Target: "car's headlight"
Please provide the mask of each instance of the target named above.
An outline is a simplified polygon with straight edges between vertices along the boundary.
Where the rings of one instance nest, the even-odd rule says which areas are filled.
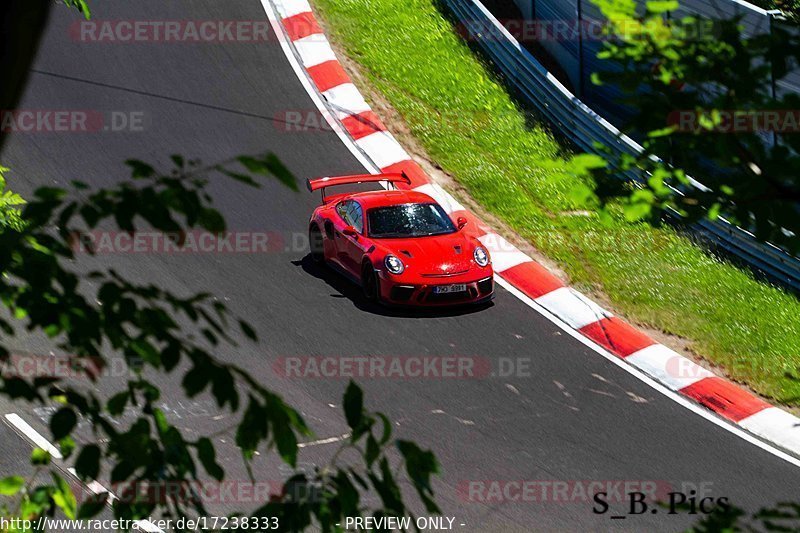
[[[393,274],[401,274],[404,270],[404,265],[400,259],[393,255],[389,254],[385,258],[384,262],[387,270]]]
[[[489,257],[487,251],[482,247],[476,247],[474,251],[474,257],[475,261],[479,266],[484,267],[489,264]]]

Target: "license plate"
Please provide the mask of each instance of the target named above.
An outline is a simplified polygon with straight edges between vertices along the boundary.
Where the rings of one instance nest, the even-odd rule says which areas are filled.
[[[455,284],[451,285],[437,286],[433,288],[433,292],[437,294],[451,293],[460,292],[466,292],[467,288],[466,284]]]

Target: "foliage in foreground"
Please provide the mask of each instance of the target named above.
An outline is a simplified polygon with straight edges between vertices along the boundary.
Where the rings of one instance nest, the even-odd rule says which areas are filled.
[[[650,1],[644,13],[636,13],[636,2],[594,0],[609,22],[609,36],[600,57],[622,67],[595,74],[595,82],[618,85],[625,95],[622,102],[636,110],[625,129],[643,136],[643,153],[636,157],[607,155],[609,164],[593,156],[581,159],[600,185],[595,191],[602,202],[622,197],[627,218],[657,220],[667,208],[677,212],[688,221],[723,216],[735,224],[752,229],[759,239],[775,243],[795,253],[800,251],[800,130],[796,120],[800,95],[790,92],[773,96],[773,87],[790,73],[800,58],[800,35],[773,25],[771,32],[748,36],[743,35],[740,19],[714,19],[699,17],[664,17],[679,6],[677,1]],[[642,187],[605,187],[620,173],[635,169],[643,179]],[[692,186],[690,175],[706,187]],[[788,124],[791,130],[783,134],[781,128]]]
[[[234,162],[206,167],[173,155],[174,169],[164,174],[142,161],[128,161],[132,177],[110,188],[94,190],[84,183],[74,181],[72,191],[51,187],[39,188],[20,213],[22,223],[3,227],[0,233],[0,299],[14,321],[0,319],[6,345],[0,345],[0,359],[9,359],[8,343],[18,336],[17,323],[28,333],[44,333],[61,353],[70,354],[70,367],[94,380],[115,357],[122,358],[131,376],[118,392],[103,397],[93,388],[52,377],[4,376],[0,392],[11,400],[58,407],[50,421],[51,434],[65,460],[74,464],[78,477],[87,482],[102,476],[114,486],[135,487],[137,493],[114,502],[114,515],[120,518],[206,516],[202,498],[185,498],[185,491],[164,491],[164,500],[153,500],[147,488],[185,487],[187,492],[201,480],[224,480],[225,470],[217,461],[214,443],[208,436],[189,441],[158,406],[163,391],[146,375],[178,373],[186,397],[210,393],[221,413],[237,414],[236,441],[249,472],[257,450],[276,453],[289,467],[296,467],[299,439],[313,435],[299,413],[237,366],[213,356],[220,345],[236,346],[236,336],[259,342],[255,330],[245,320],[234,317],[210,293],[183,297],[157,286],[135,284],[113,269],[92,267],[88,272],[79,270],[83,254],[76,253],[75,236],[98,229],[132,232],[145,228],[170,234],[179,244],[185,232],[195,229],[215,233],[225,231],[225,222],[204,189],[210,175],[222,175],[255,186],[250,174],[274,176],[294,188],[294,179],[272,154],[261,157],[240,157]],[[366,411],[360,389],[351,382],[343,399],[344,414],[351,431],[335,458],[345,450],[355,451],[359,461],[336,460],[312,473],[298,473],[287,481],[282,494],[258,509],[241,509],[245,516],[277,517],[281,530],[296,531],[315,523],[328,532],[345,516],[410,514],[397,483],[397,468],[405,467],[412,485],[429,512],[437,512],[429,479],[438,469],[434,456],[408,441],[393,440],[391,424],[384,415]],[[14,476],[0,480],[0,495],[17,498],[13,510],[6,506],[8,516],[34,517],[54,513],[57,508],[68,517],[90,518],[105,508],[107,493],[78,505],[69,483],[56,468],[50,468],[52,483]],[[80,420],[90,423],[94,441],[79,445],[72,436]],[[31,459],[40,471],[53,459],[46,451],[36,448]],[[136,418],[123,430],[112,420],[123,412]],[[379,496],[373,509],[361,497],[368,492]],[[241,164],[250,172],[246,174],[234,167]]]

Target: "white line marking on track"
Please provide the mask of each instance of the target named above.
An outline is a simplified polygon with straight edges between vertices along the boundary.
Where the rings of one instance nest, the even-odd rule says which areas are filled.
[[[313,446],[328,444],[339,442],[344,440],[350,438],[350,433],[346,433],[339,436],[332,437],[303,443],[298,443],[298,448],[303,448]]]
[[[26,437],[39,448],[43,449],[49,452],[52,457],[58,459],[63,459],[63,457],[59,450],[18,415],[15,413],[5,414],[6,420]]]

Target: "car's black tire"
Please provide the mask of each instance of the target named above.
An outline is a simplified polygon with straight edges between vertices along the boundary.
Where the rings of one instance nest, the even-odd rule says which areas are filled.
[[[324,263],[324,253],[323,236],[318,226],[315,224],[309,228],[309,237],[310,255],[313,262],[317,264],[321,264]]]
[[[369,301],[375,303],[380,303],[380,297],[379,282],[377,274],[372,266],[368,263],[364,263],[362,270],[362,287],[365,298]]]

